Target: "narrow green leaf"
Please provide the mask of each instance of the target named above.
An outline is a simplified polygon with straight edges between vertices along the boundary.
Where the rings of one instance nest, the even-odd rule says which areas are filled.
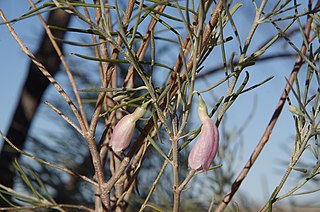
[[[151,137],[151,136],[148,135],[147,137],[150,143],[157,152],[166,160],[171,163],[171,161],[167,156],[162,150]]]
[[[133,92],[142,90],[146,90],[147,89],[146,86],[139,86],[141,87],[133,88],[98,88],[84,89],[80,89],[77,91],[82,92],[123,92],[121,93],[125,94],[129,92]]]
[[[272,77],[269,77],[266,79],[262,81],[261,82],[254,85],[240,92],[240,94],[242,94],[249,91],[254,89],[266,83],[274,78],[274,76],[270,76]]]
[[[131,64],[128,60],[118,59],[101,58],[97,58],[84,55],[76,53],[73,53],[71,54],[81,58],[89,60],[104,62],[116,63],[125,64]],[[154,63],[154,66],[162,67],[167,69],[171,71],[173,70],[172,68],[166,65],[158,63]],[[139,63],[147,65],[151,65],[152,63],[153,62],[145,61],[139,61]]]

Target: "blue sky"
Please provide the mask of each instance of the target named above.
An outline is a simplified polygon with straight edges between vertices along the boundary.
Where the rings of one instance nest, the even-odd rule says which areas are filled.
[[[1,24],[0,29],[1,36],[0,39],[0,56],[1,76],[0,80],[2,104],[0,106],[0,129],[5,130],[8,126],[12,114],[14,110],[17,99],[19,95],[20,89],[27,73],[27,69],[28,59],[26,55],[21,51],[17,43],[13,39],[5,26]],[[0,1],[0,7],[6,15],[8,19],[14,18],[25,11],[27,4],[21,4],[21,7],[16,8],[14,4],[6,3],[5,5],[4,1]],[[15,28],[17,33],[21,35],[25,38],[30,35],[29,39],[32,37],[31,32],[35,32],[30,29],[29,33],[25,32],[27,25],[31,25],[31,20],[27,20],[13,25]]]
[[[240,161],[235,161],[239,168],[238,173],[245,163],[258,142],[264,131],[275,108],[285,83],[285,77],[288,77],[293,65],[294,59],[288,60],[279,60],[268,63],[260,64],[247,69],[250,73],[250,85],[260,82],[270,76],[274,76],[273,80],[253,91],[245,94],[237,100],[236,104],[230,108],[227,117],[227,128],[231,130],[243,125],[252,110],[254,100],[256,99],[255,112],[254,116],[243,132],[243,153]],[[289,143],[293,144],[294,128],[292,120],[292,115],[289,113],[286,105],[282,114],[266,147],[244,182],[240,191],[246,194],[249,200],[255,200],[264,202],[280,179],[279,172],[275,173],[275,171],[281,170],[283,171],[285,167],[278,164],[279,159],[285,158],[289,155],[284,151],[283,146],[290,148]],[[19,93],[27,72],[29,61],[27,57],[20,49],[4,25],[0,25],[0,97],[1,101],[0,108],[0,130],[5,132],[7,128],[15,108]],[[35,17],[12,24],[16,31],[30,49],[35,50],[39,34],[41,27]],[[19,1],[18,8],[15,1],[0,1],[0,7],[9,19],[17,17],[24,13],[29,7],[26,1]],[[217,74],[205,80],[209,83],[219,81],[223,76],[223,74]],[[264,31],[260,31],[256,36],[256,40],[263,39],[270,36]],[[225,92],[225,87],[222,86],[215,90],[215,96]],[[204,97],[208,104],[215,104],[214,100],[208,95]],[[41,125],[41,120],[37,120],[33,127],[46,128]],[[219,64],[215,58],[208,58],[209,62],[215,65]],[[240,14],[237,21],[248,21],[245,16]],[[197,84],[197,90],[203,88],[206,84],[202,82]],[[249,31],[249,24],[240,29],[243,32]],[[281,51],[280,47],[274,51]],[[248,9],[253,9],[249,5]]]

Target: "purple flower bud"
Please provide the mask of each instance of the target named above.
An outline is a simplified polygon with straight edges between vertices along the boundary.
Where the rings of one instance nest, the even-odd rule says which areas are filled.
[[[144,115],[146,111],[146,108],[149,102],[145,102],[141,107],[136,108],[136,110],[131,114],[129,114],[123,117],[120,120],[116,125],[113,130],[113,133],[109,142],[109,144],[114,152],[118,152],[123,150],[127,148],[129,145],[135,128],[136,122],[136,121]]]
[[[219,133],[217,128],[215,124],[208,115],[207,108],[201,96],[199,96],[198,110],[198,114],[201,121],[203,125],[202,126],[200,134],[198,139],[192,148],[189,155],[188,162],[190,168],[194,170],[203,169],[207,171],[216,155],[218,150],[219,142]]]

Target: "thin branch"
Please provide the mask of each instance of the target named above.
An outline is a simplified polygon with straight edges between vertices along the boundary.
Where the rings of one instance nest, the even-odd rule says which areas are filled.
[[[71,170],[67,168],[61,167],[55,164],[53,164],[42,159],[36,156],[30,154],[22,150],[21,150],[12,143],[0,130],[0,136],[15,150],[21,154],[26,156],[38,162],[54,168],[62,171],[72,175],[77,176],[82,179],[96,186],[97,186],[97,183],[89,178],[85,176]],[[1,14],[1,10],[0,12]]]
[[[151,37],[151,33],[154,29],[158,21],[157,19],[153,18],[152,18],[147,29],[147,32],[143,38],[139,48],[136,54],[139,60],[143,60],[146,51]],[[124,81],[124,85],[122,86],[132,88],[133,86],[133,79],[134,79],[133,75],[134,71],[134,67],[131,65],[128,70],[127,74]],[[156,9],[156,11],[160,14],[163,12],[166,7],[166,5],[165,4]],[[159,17],[158,13],[156,16]]]
[[[180,192],[183,191],[183,190],[185,187],[189,182],[195,174],[196,172],[196,170],[190,170],[189,173],[183,182],[179,185],[178,190],[180,190]]]
[[[82,125],[83,125],[82,117],[77,108],[70,98],[69,97],[64,90],[52,76],[43,65],[33,54],[25,45],[23,42],[16,33],[12,26],[8,23],[5,25],[8,27],[9,31],[14,38],[20,46],[22,50],[32,61],[39,69],[42,73],[50,82],[64,99],[71,108],[73,112],[77,118],[81,126]],[[8,21],[1,9],[0,11],[0,15],[4,21]]]
[[[167,161],[166,159],[163,163],[163,164],[159,172],[150,189],[147,196],[144,201],[139,210],[139,212],[142,212],[145,208],[147,206],[149,199],[150,201],[151,196],[156,188],[156,187],[158,184],[166,168],[169,163],[168,159]]]
[[[33,210],[46,208],[47,209],[65,208],[71,208],[83,211],[87,211],[94,212],[96,211],[83,205],[79,205],[63,204],[50,204],[48,205],[30,206],[26,206],[8,207],[0,207],[0,211],[16,211],[20,210],[24,211],[26,210],[28,211]]]
[[[81,134],[82,134],[82,132],[80,128],[67,116],[62,112],[55,106],[50,103],[51,102],[45,101],[44,103],[48,106],[55,112],[60,116],[68,123],[77,131]]]
[[[28,49],[21,40],[15,32],[13,28],[12,28],[10,24],[6,24],[10,32],[22,49],[31,59],[38,67],[40,71],[44,74],[53,85],[56,89],[69,105],[77,118],[80,124],[82,129],[85,130],[82,134],[86,139],[86,141],[93,159],[93,163],[98,181],[99,189],[100,189],[101,197],[102,200],[105,205],[109,205],[106,203],[108,202],[106,197],[102,191],[101,185],[105,184],[104,183],[104,174],[98,152],[94,137],[94,132],[88,131],[90,132],[86,132],[86,128],[84,123],[82,119],[82,117],[77,108],[63,89],[56,81],[46,69]],[[2,20],[7,21],[6,17],[5,16],[2,11],[1,9],[0,12],[0,16],[4,19]]]
[[[213,30],[216,26],[218,22],[219,18],[218,18],[223,6],[222,0],[219,0],[219,1],[216,5],[215,9],[210,19],[209,25],[205,29],[202,43],[201,48],[203,48],[208,44],[210,36],[209,36],[212,32]],[[174,67],[174,71],[173,71],[170,79],[168,85],[168,87],[172,88],[170,94],[170,99],[171,99],[175,96],[178,89],[178,84],[176,80],[177,78],[177,74],[178,74],[181,67],[182,59],[180,54],[179,56]],[[187,70],[186,70],[180,74],[181,81],[185,81],[186,79],[186,71],[190,70],[191,69],[193,65],[193,61],[192,56],[187,63]],[[190,39],[190,38],[188,35],[183,43],[183,47],[187,47],[189,43]],[[184,51],[188,51],[188,48],[183,49],[184,53],[186,52]]]
[[[118,169],[115,174],[111,177],[107,183],[105,183],[103,187],[105,191],[106,192],[111,191],[110,190],[119,179],[126,168],[129,165],[130,161],[134,155],[140,148],[144,141],[145,136],[149,134],[153,129],[155,123],[154,123],[152,119],[150,119],[148,123],[144,128],[143,131],[144,133],[139,136],[139,137],[131,148],[128,154],[122,161]],[[218,13],[220,12],[222,7],[222,3],[219,1],[213,14],[211,18],[211,23],[217,23],[217,20],[213,20],[218,18],[217,12]],[[175,80],[170,80],[168,87],[172,87],[169,85],[173,85],[175,86],[171,92],[170,93],[170,97],[168,98],[172,99],[176,93],[177,91],[177,84]],[[212,24],[210,28],[206,28],[205,33],[209,31],[213,30],[214,26]],[[192,64],[192,58],[190,58],[190,60],[187,67],[191,68]],[[185,79],[187,73],[183,73],[181,78]],[[164,108],[165,104],[165,102],[160,105],[161,108]],[[179,66],[179,65],[174,67],[178,72]],[[177,60],[182,60],[179,56]],[[184,42],[187,46],[188,42]],[[175,78],[173,73],[171,76]]]
[[[102,109],[103,101],[105,94],[102,92],[100,92],[97,98],[97,102],[92,119],[90,126],[90,131],[93,133],[97,125],[101,109]],[[106,74],[106,78],[103,82],[104,87],[107,87],[111,79],[113,71],[115,70],[115,64],[113,63],[109,64],[105,63],[103,63],[108,65],[107,70],[103,70],[106,71],[102,74]],[[128,4],[127,11],[126,9],[126,14],[123,21],[124,26],[128,26],[133,9],[134,4],[134,0],[131,0]],[[115,59],[118,57],[119,51],[117,46],[114,46],[112,52],[111,59]],[[119,35],[116,42],[116,43],[119,47],[121,45],[122,41]],[[98,18],[101,11],[96,11]]]
[[[260,62],[276,59],[289,58],[296,56],[297,56],[297,53],[275,53],[277,54],[273,54],[265,56],[258,57],[256,60],[257,63]],[[197,79],[204,79],[211,75],[216,73],[222,70],[226,67],[231,67],[230,63],[225,66],[226,65],[222,65],[212,68],[211,69],[206,71],[204,70],[200,73],[197,75]],[[232,66],[233,65],[234,66],[238,64],[237,62],[233,62]]]
[[[102,190],[102,186],[104,186],[104,179],[102,163],[101,159],[106,157],[107,151],[104,145],[101,152],[91,156],[96,158],[96,163],[98,167],[101,167],[101,171],[96,172],[97,179],[100,179],[99,184],[101,186],[100,190],[101,192],[101,197],[105,199],[104,203],[108,210],[110,207],[110,195],[109,197],[111,187],[109,190],[104,189]],[[100,92],[97,99],[97,103],[92,117],[89,132],[90,130],[90,135],[87,139],[94,141],[94,134],[99,118],[100,112],[103,106],[103,104],[106,94],[102,92]],[[116,66],[112,62],[112,64],[104,62],[100,65],[102,65],[102,73],[103,77],[102,81],[103,87],[108,87],[114,71]],[[129,23],[132,12],[133,11],[134,1],[131,0],[127,5],[126,13],[124,17],[123,23],[126,28]],[[104,43],[100,47],[100,56],[103,58],[107,58],[107,50]],[[101,21],[102,16],[102,12],[100,8],[97,8],[95,12],[96,12],[97,22],[103,24],[99,21]],[[115,45],[112,52],[111,59],[115,59],[118,57],[119,51]],[[111,121],[116,113],[112,113],[107,121],[107,126],[111,126]],[[120,36],[118,36],[116,44],[120,46],[122,42]],[[95,2],[99,5],[99,0]],[[104,38],[100,38],[100,40],[104,40]]]
[[[88,128],[88,124],[81,99],[73,76],[69,67],[69,66],[65,60],[64,56],[57,43],[57,42],[54,37],[46,22],[40,14],[37,15],[43,26],[48,36],[62,63],[68,76],[71,85],[73,89],[73,91],[77,100],[78,105],[80,110],[81,116],[77,118],[81,127],[84,133]],[[32,0],[28,0],[30,5],[34,9],[36,9],[36,7]]]
[[[282,93],[279,101],[276,108],[266,129],[259,142],[254,150],[251,155],[249,159],[236,179],[233,183],[230,190],[224,197],[215,211],[219,212],[224,210],[230,202],[232,198],[239,188],[241,184],[246,177],[265,145],[268,141],[275,125],[280,115],[284,105],[287,97],[295,80],[297,74],[301,67],[304,62],[301,56],[298,55],[292,71],[289,77],[289,79]],[[311,26],[312,20],[313,20],[311,16],[308,16],[306,27],[304,32],[307,38],[309,37]],[[300,50],[304,55],[306,52],[306,47],[304,42]]]

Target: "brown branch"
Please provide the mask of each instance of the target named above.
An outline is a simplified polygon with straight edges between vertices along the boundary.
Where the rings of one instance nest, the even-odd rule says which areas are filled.
[[[98,121],[100,112],[102,108],[105,95],[105,93],[101,92],[100,92],[97,99],[97,103],[94,112],[90,126],[90,131],[93,132],[95,131]],[[115,64],[111,63],[102,63],[104,67],[103,70],[106,77],[103,81],[103,86],[106,87],[108,86],[112,76],[112,74],[115,69]],[[128,26],[129,21],[132,13],[134,4],[134,0],[131,0],[128,4],[125,16],[123,22],[123,26]],[[111,59],[115,59],[118,57],[119,51],[115,48],[117,47],[113,47],[112,56],[111,54]],[[120,46],[122,42],[120,36],[118,36],[117,40],[117,44]],[[96,12],[98,17],[101,16],[101,12],[98,8]],[[97,4],[100,1],[96,1]],[[102,49],[99,50],[102,51]]]
[[[46,205],[29,206],[25,206],[9,207],[0,207],[0,211],[16,211],[20,210],[23,211],[27,211],[39,209],[49,209],[66,208],[75,209],[83,211],[95,212],[96,211],[83,205],[62,204],[54,204],[50,203]]]
[[[24,53],[31,59],[34,64],[36,64],[39,69],[42,73],[51,83],[59,93],[65,100],[70,107],[80,123],[82,122],[81,114],[79,112],[77,108],[73,102],[71,100],[64,90],[57,82],[48,71],[44,66],[33,54],[25,45],[22,41],[18,36],[15,31],[9,23],[6,24],[11,34],[17,42],[21,48]],[[1,9],[0,11],[0,15],[5,22],[9,22],[8,21]]]
[[[82,134],[85,138],[90,152],[91,154],[96,175],[98,182],[102,202],[107,206],[108,200],[107,196],[103,195],[101,187],[104,183],[104,171],[99,157],[99,153],[97,147],[95,143],[95,128],[97,121],[99,117],[99,110],[92,120],[89,131],[87,131],[87,123],[82,119],[81,115],[74,104],[71,100],[67,95],[63,89],[55,80],[46,69],[34,56],[25,46],[21,40],[18,37],[12,28],[8,23],[7,25],[9,30],[13,36],[17,41],[21,47],[23,51],[27,54],[38,67],[41,71],[49,80],[63,97],[64,97],[66,101],[70,106],[73,112],[77,118],[83,131]],[[2,18],[6,21],[2,12],[0,10]],[[74,92],[77,94],[77,90]],[[74,87],[75,91],[77,89]],[[79,104],[81,105],[81,100]],[[83,114],[85,118],[85,114],[83,113]],[[71,82],[72,85],[72,79]],[[99,101],[98,104],[99,106]]]
[[[229,192],[225,195],[223,199],[220,203],[216,210],[218,212],[222,211],[225,209],[232,199],[232,198],[239,188],[241,184],[246,177],[265,145],[268,141],[275,125],[280,115],[284,105],[287,97],[296,78],[297,74],[301,67],[304,62],[301,56],[299,54],[298,56],[288,80],[282,93],[279,101],[276,108],[266,129],[260,140],[251,155],[249,159],[236,179],[233,183]],[[305,37],[309,38],[311,26],[313,18],[309,14],[307,21],[306,27],[304,31]],[[306,47],[304,42],[300,50],[302,54],[306,54]]]
[[[18,101],[6,136],[11,139],[18,148],[23,149],[26,143],[26,140],[30,127],[38,109],[45,91],[50,84],[50,82],[41,72],[37,66],[30,59],[27,76],[20,93],[19,101]],[[46,33],[42,33],[38,48],[34,54],[38,60],[47,70],[53,76],[59,72],[59,67],[61,62]],[[1,148],[0,157],[0,174],[1,172],[0,183],[9,187],[13,187],[14,182],[14,178],[16,174],[14,169],[12,169],[12,163],[15,159],[20,157],[20,153],[15,151],[5,142]],[[62,10],[58,9],[49,12],[47,18],[47,24],[54,24],[61,27],[66,27],[71,19],[70,15]],[[56,38],[63,39],[66,33],[63,31],[53,29],[52,32]],[[4,206],[7,204],[0,199],[0,205]],[[63,43],[59,43],[60,48],[62,48]]]
[[[144,57],[151,38],[151,34],[155,27],[158,22],[158,19],[152,18],[150,22],[146,33],[143,38],[139,48],[136,54],[136,55],[139,60],[143,60]],[[135,77],[134,72],[135,70],[133,65],[131,65],[128,70],[123,84],[123,87],[133,87],[134,85],[134,79]],[[117,199],[122,196],[124,191],[128,191],[123,189],[125,185],[125,180],[131,181],[130,177],[133,177],[129,174],[122,174],[122,180],[115,182],[116,191],[122,188],[122,192],[118,193],[116,197]],[[144,154],[145,154],[145,151],[141,151],[141,147],[139,151],[142,154],[139,154],[135,155],[135,161],[132,162],[131,167],[135,167],[136,163],[142,159]],[[166,5],[165,4],[156,8],[156,16],[159,17],[166,7]],[[126,195],[128,199],[129,194],[127,193]],[[119,164],[118,162],[117,167],[119,167],[120,163]],[[110,127],[108,130],[111,131]],[[117,161],[117,158],[114,159]]]
[[[208,25],[207,26],[205,30],[202,42],[202,47],[204,47],[208,42],[211,36],[211,34],[213,30],[216,26],[218,22],[219,18],[218,18],[223,8],[223,1],[220,0],[217,4],[214,13],[212,15]]]
[[[122,175],[123,172],[130,163],[131,160],[137,151],[138,151],[145,141],[146,136],[151,133],[155,124],[151,118],[145,127],[144,126],[143,132],[138,138],[131,148],[128,154],[122,161],[117,171],[116,172],[104,186],[105,191],[110,192],[110,190],[113,186],[119,179]],[[221,0],[220,0],[216,6],[216,8],[211,18],[210,22],[216,24],[218,20],[214,21],[213,19],[217,19],[217,13],[221,11],[222,5]],[[177,84],[175,80],[171,80],[168,86],[175,86],[172,88],[174,88],[171,92],[170,98],[171,98],[176,94],[177,90]],[[211,25],[211,27],[207,27],[205,33],[206,34],[211,34],[213,29],[214,29],[214,25]],[[165,102],[160,105],[162,109],[165,107]],[[181,75],[183,76],[182,77],[186,78],[186,73],[185,73]],[[188,59],[192,61],[192,58]],[[180,60],[180,57],[177,59]],[[174,74],[173,72],[172,77]],[[186,43],[188,42],[183,42]]]
[[[128,166],[132,157],[134,156],[135,152],[132,152],[131,156],[130,154],[130,160],[128,157],[124,158],[120,165],[119,169],[116,170],[116,174],[113,175],[111,179],[107,182],[104,188],[104,192],[105,192],[109,193],[111,189],[122,175],[123,171],[125,170],[126,166]],[[155,26],[158,21],[157,20],[153,18],[150,23],[146,34],[138,50],[137,55],[139,59],[143,59],[145,53],[148,45],[149,43],[151,33]],[[131,13],[126,13],[126,15],[123,22],[124,26],[127,27],[129,20],[129,16],[130,18],[132,11],[132,7],[131,10],[126,10],[130,12]],[[134,79],[133,78],[132,74],[134,70],[133,66],[131,66],[128,71],[127,76],[126,74],[127,83],[130,78]],[[107,80],[111,77],[111,73],[113,72],[115,68],[115,64],[110,64],[108,71]],[[112,54],[112,58],[115,59],[118,57],[119,51],[114,47],[113,53]],[[160,14],[164,10],[166,5],[162,5],[156,10],[160,12]],[[122,42],[120,36],[119,36],[116,43],[121,44]],[[134,0],[133,2],[132,0],[132,4],[128,4],[128,8],[130,5],[133,7]],[[139,156],[135,156],[141,158],[142,157],[140,154]],[[106,151],[102,151],[105,153],[106,155]],[[137,148],[140,149],[140,147]]]
[[[141,43],[136,55],[139,60],[143,60],[146,51],[149,44],[150,38],[151,38],[151,34],[158,21],[157,19],[153,18],[152,18],[150,22],[148,27],[147,32],[144,36]],[[123,84],[123,87],[127,87],[131,88],[133,87],[134,75],[134,68],[132,64],[129,68]],[[159,17],[166,7],[166,5],[164,4],[156,9],[156,16]]]
[[[256,62],[255,60],[256,63],[265,61],[274,59],[289,58],[297,56],[297,53],[278,53],[274,54],[260,57],[257,57]],[[228,65],[222,65],[212,68],[209,70],[204,70],[199,74],[195,77],[198,79],[203,79],[222,70],[226,67],[230,67],[230,64],[226,64]],[[233,62],[233,66],[235,66],[239,63],[237,62]]]
[[[220,13],[223,7],[223,4],[222,0],[218,0],[220,1],[216,4],[216,7],[212,15],[208,25],[205,30],[201,47],[202,49],[206,46],[210,39],[210,36],[213,30],[218,22],[219,13]],[[176,81],[177,74],[179,73],[179,69],[181,68],[182,59],[180,55],[179,56],[176,63],[174,67],[174,71],[172,73],[168,86],[172,87],[170,95],[170,99],[172,99],[175,95],[178,89],[178,85]],[[187,63],[187,70],[186,70],[180,74],[181,80],[181,81],[185,81],[186,79],[186,72],[192,68],[193,64],[193,59],[194,58],[190,57]],[[187,47],[189,42],[190,38],[188,35],[184,42],[184,46],[182,47]]]
[[[14,150],[38,162],[51,167],[62,171],[71,175],[77,176],[78,177],[96,186],[97,186],[97,183],[89,178],[76,172],[64,167],[59,166],[46,161],[36,156],[30,154],[20,149],[16,146],[0,131],[0,135]],[[1,15],[1,11],[0,9],[0,13]]]
[[[100,157],[105,161],[108,151],[108,137],[107,137],[111,132],[111,127],[113,123],[115,115],[116,115],[116,111],[113,111],[105,121],[106,125],[105,128],[104,137],[101,138],[100,143]],[[133,11],[135,0],[130,0],[127,4],[126,12],[123,18],[122,23],[124,27],[123,31],[126,31]],[[112,79],[111,86],[117,87],[116,86],[116,80],[111,77],[115,78],[116,71],[116,67],[117,67],[115,63],[108,63],[106,74],[106,82],[109,86],[109,82],[111,78]],[[117,59],[118,57],[119,51],[114,45],[112,48],[111,59]],[[120,46],[122,44],[122,40],[120,36],[121,35],[118,35],[117,39],[116,43]],[[108,99],[110,101],[108,106],[110,107],[114,106],[110,103],[114,100]],[[110,96],[106,97],[110,99]],[[107,108],[104,109],[107,110]]]
[[[97,103],[92,116],[91,122],[88,133],[86,139],[92,156],[93,162],[95,169],[95,174],[97,178],[99,183],[100,197],[103,203],[107,209],[110,209],[110,196],[109,198],[110,190],[108,191],[102,188],[105,183],[104,170],[102,164],[101,158],[104,158],[104,156],[100,154],[95,143],[95,130],[99,119],[99,115],[103,105],[106,94],[102,92],[98,94]],[[107,77],[103,77],[103,87],[108,87],[110,81],[113,73],[114,69],[110,68],[109,63],[102,63],[102,75]],[[133,9],[133,1],[129,1],[132,3],[128,3],[128,5],[124,21],[128,25]],[[103,58],[107,58],[107,53],[106,44],[102,44],[100,47],[100,56]],[[96,10],[96,15],[98,19],[102,18],[101,17],[101,12],[100,8]],[[116,59],[118,54],[117,52],[116,54],[112,54],[112,59]],[[120,45],[121,41],[120,37],[118,36],[117,44]],[[100,151],[106,154],[108,151]],[[101,20],[97,20],[98,24]],[[97,0],[96,3],[100,3]],[[105,38],[99,38],[102,40]]]
[[[176,82],[176,78],[178,73],[182,66],[183,59],[182,58],[187,56],[188,53],[191,46],[190,43],[190,34],[188,34],[183,42],[181,47],[182,51],[179,55],[173,68],[173,72],[172,73],[169,81],[168,86],[172,86],[177,83]],[[208,43],[211,34],[218,21],[218,17],[223,7],[223,2],[220,0],[217,4],[215,9],[207,26],[205,30],[201,46],[202,46],[202,49]],[[192,67],[193,63],[193,62],[192,58],[190,58],[187,64],[187,70],[188,70]],[[212,0],[206,2],[206,7],[208,7],[212,2]],[[182,72],[182,81],[184,81],[186,77],[184,72],[183,74]],[[196,18],[195,22],[197,23],[198,22],[197,17]],[[173,91],[174,94],[177,91]],[[171,97],[173,97],[172,94]]]
[[[60,110],[55,106],[49,102],[47,101],[43,102],[48,106],[55,112],[60,116],[68,123],[80,134],[82,134],[82,132],[80,128],[67,116]]]
[[[88,128],[88,124],[81,99],[73,76],[69,67],[67,63],[64,58],[64,56],[62,52],[46,22],[42,17],[39,13],[38,17],[44,28],[52,45],[57,53],[65,70],[67,74],[74,93],[79,107],[80,113],[79,115],[75,114],[81,127],[81,129],[82,129],[84,133]],[[36,7],[32,0],[28,0],[30,5],[34,9],[36,9]]]

